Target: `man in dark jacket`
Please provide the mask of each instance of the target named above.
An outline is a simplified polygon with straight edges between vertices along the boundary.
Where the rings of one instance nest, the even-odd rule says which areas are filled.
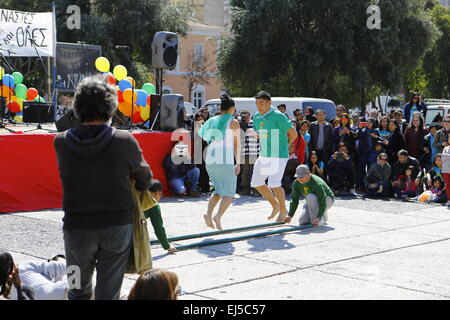
[[[393,192],[398,194],[401,190],[401,186],[402,184],[400,180],[402,176],[406,176],[406,170],[412,166],[413,168],[411,177],[414,181],[417,187],[421,182],[422,170],[418,160],[414,158],[409,156],[408,150],[400,150],[398,153],[398,161],[395,162],[392,168],[392,179],[391,177]]]
[[[170,154],[169,154],[164,158],[163,167],[164,167],[167,179],[174,193],[179,196],[186,194],[191,197],[200,197],[198,182],[200,174],[200,170],[193,162],[189,152],[187,152],[187,147],[180,142],[175,145]]]
[[[313,122],[310,126],[308,131],[311,136],[309,147],[310,151],[316,151],[320,161],[322,161],[326,164],[331,156],[333,141],[333,129],[332,125],[325,120],[326,114],[324,110],[318,109],[316,112],[317,121]]]
[[[117,107],[117,89],[107,83],[105,77],[94,76],[83,79],[77,89],[74,101],[75,114],[81,125],[56,136],[54,142],[63,190],[63,230],[68,276],[79,281],[69,281],[68,299],[73,300],[86,300],[92,297],[92,276],[95,268],[97,272],[95,298],[101,300],[118,300],[132,245],[134,204],[132,194],[132,185],[130,180],[135,181],[135,188],[140,191],[148,189],[152,182],[152,173],[135,138],[128,132],[116,130],[108,125]]]
[[[377,163],[374,163],[369,169],[367,175],[364,180],[367,188],[367,196],[376,196],[385,197],[389,196],[390,191],[390,187],[391,167],[387,161],[388,157],[386,153],[380,153],[377,159]]]

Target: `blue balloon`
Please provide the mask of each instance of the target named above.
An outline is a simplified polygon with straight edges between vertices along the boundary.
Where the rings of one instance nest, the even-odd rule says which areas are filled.
[[[136,90],[137,95],[137,99],[136,104],[140,106],[146,106],[147,102],[148,95],[144,90],[140,89],[138,90]]]
[[[128,79],[124,79],[120,81],[119,81],[118,85],[120,89],[122,92],[126,90],[127,89],[131,89],[132,87],[132,83]]]
[[[15,80],[14,79],[11,75],[7,74],[4,75],[2,80],[4,85],[8,86],[10,88],[14,88],[15,84]]]

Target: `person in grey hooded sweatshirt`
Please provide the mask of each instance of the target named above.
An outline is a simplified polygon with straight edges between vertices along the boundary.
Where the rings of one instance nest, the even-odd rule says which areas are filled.
[[[377,158],[377,162],[373,164],[369,169],[367,174],[364,180],[366,185],[367,196],[371,196],[388,197],[390,192],[390,187],[391,167],[387,161],[388,157],[386,153],[380,153]]]
[[[152,173],[135,138],[128,132],[117,130],[109,125],[114,112],[117,108],[117,90],[102,76],[91,76],[83,79],[78,86],[74,100],[74,110],[80,125],[56,136],[54,142],[63,192],[63,228],[65,249],[69,282],[68,300],[88,300],[92,294],[92,277],[95,268],[97,272],[95,298],[99,300],[119,300],[124,275],[132,246],[132,224],[134,205],[130,180],[135,182],[135,187],[139,192],[150,188],[152,181]]]

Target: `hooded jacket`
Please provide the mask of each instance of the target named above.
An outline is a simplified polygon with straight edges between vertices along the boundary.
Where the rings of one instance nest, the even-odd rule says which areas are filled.
[[[131,177],[136,180],[136,190],[142,191],[150,187],[152,180],[152,173],[149,166],[142,156],[142,152],[137,141],[130,133],[118,130],[106,125],[81,125],[56,136],[54,142],[63,190],[64,229],[98,229],[129,224],[132,223],[134,205],[130,181]]]

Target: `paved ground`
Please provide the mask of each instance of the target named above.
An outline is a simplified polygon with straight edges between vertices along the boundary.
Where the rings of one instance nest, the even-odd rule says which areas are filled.
[[[450,299],[450,211],[444,206],[419,204],[407,202],[344,198],[339,198],[329,213],[328,226],[279,235],[188,250],[169,255],[159,246],[152,247],[155,268],[171,269],[179,275],[181,288],[187,292],[181,299],[350,299]],[[37,212],[0,215],[0,250],[10,251],[18,263],[32,259],[44,259],[58,253],[63,253],[61,210],[52,210]],[[210,231],[204,224],[202,216],[206,208],[207,198],[195,199],[164,199],[161,205],[168,236],[175,236]],[[229,228],[266,223],[269,210],[267,203],[260,199],[240,197],[223,217],[223,228]],[[136,276],[126,276],[123,290],[130,290]],[[202,240],[179,241],[178,245]],[[150,234],[154,239],[154,234],[150,224]]]

